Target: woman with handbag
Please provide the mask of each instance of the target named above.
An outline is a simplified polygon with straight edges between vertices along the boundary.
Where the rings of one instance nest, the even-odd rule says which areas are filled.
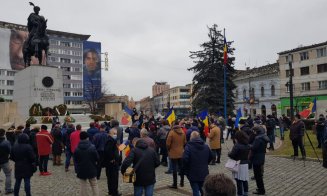
[[[237,192],[238,196],[247,196],[248,194],[248,182],[249,178],[248,165],[248,155],[250,150],[250,146],[248,144],[248,136],[242,131],[237,131],[235,135],[236,144],[234,146],[232,150],[228,155],[230,158],[236,161],[239,161],[239,167],[237,172],[235,171],[231,173],[236,181],[237,187]]]

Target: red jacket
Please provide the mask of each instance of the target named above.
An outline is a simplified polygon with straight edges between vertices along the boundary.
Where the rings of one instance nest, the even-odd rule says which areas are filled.
[[[77,148],[78,145],[80,141],[80,134],[81,130],[77,130],[73,132],[72,132],[70,136],[71,148],[71,152],[74,153],[76,148]]]
[[[36,139],[38,150],[38,155],[41,156],[49,155],[51,152],[51,145],[53,142],[54,141],[53,138],[50,133],[46,130],[42,130],[36,134]]]

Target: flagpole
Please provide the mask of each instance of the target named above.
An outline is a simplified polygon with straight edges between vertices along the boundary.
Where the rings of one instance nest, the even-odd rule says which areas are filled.
[[[227,121],[227,102],[226,104],[227,100],[227,93],[226,82],[227,84],[226,77],[226,65],[225,62],[223,68],[224,68],[223,72],[224,70],[224,116],[226,123]],[[224,42],[225,42],[226,39],[225,34],[225,27],[224,29]],[[226,43],[223,44],[226,44],[227,46],[227,41]],[[225,45],[224,46],[225,48]],[[227,54],[227,51],[226,52]]]

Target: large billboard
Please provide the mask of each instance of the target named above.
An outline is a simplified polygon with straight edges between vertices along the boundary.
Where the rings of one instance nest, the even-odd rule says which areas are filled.
[[[22,51],[24,42],[27,38],[28,36],[28,32],[26,31],[22,31],[10,29],[0,28],[0,69],[15,70],[20,70],[24,69],[25,65],[23,57],[23,53]],[[38,64],[38,60],[34,57],[32,57],[31,65],[32,64]]]
[[[94,101],[100,98],[101,96],[101,43],[97,42],[84,41],[83,46],[83,90],[84,100],[89,101]]]

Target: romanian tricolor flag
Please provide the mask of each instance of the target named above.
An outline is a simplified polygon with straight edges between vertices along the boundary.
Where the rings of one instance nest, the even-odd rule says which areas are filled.
[[[120,145],[119,145],[118,149],[120,150],[118,151],[124,151],[126,157],[129,155],[131,147],[130,149],[130,145],[128,139],[127,141],[126,141]]]
[[[122,115],[121,124],[124,125],[128,125],[129,122],[131,122],[131,117],[133,113],[133,111],[126,106],[125,106],[124,110],[125,112],[123,116]]]
[[[206,137],[208,136],[209,132],[209,126],[208,111],[207,110],[203,111],[199,114],[196,116],[201,119],[204,124],[204,133]]]
[[[316,112],[316,98],[312,101],[314,102],[311,102],[308,108],[303,110],[303,111],[299,113],[302,117],[307,118],[313,113]]]
[[[227,46],[226,38],[224,34],[224,54],[223,52],[224,60],[224,65],[227,65],[228,61]]]
[[[172,106],[169,111],[166,115],[164,119],[168,121],[171,126],[172,124],[176,119],[176,117]]]

